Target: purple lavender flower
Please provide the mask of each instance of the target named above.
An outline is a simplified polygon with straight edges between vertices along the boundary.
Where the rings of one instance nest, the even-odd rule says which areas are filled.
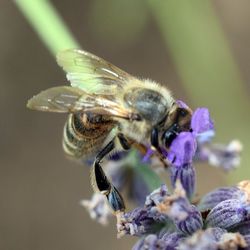
[[[210,139],[214,134],[214,125],[210,117],[210,114],[207,108],[200,108],[196,109],[192,116],[191,125],[192,130],[194,135],[197,139],[199,143],[203,142],[210,141]]]
[[[214,127],[210,117],[209,111],[205,108],[199,108],[193,113],[191,121],[191,126],[192,132],[184,132],[180,133],[172,143],[169,151],[167,155],[168,160],[172,165],[171,170],[170,168],[172,186],[174,187],[176,180],[180,179],[181,183],[186,191],[187,193],[187,197],[191,199],[195,191],[195,172],[192,163],[194,157],[197,150],[197,142],[204,141],[208,141],[204,139],[209,133],[213,132]],[[185,105],[182,101],[181,105]]]
[[[153,149],[149,148],[143,160],[143,164],[139,161],[138,154],[129,154],[123,158],[107,163],[105,170],[107,174],[120,189],[129,183],[130,187],[129,192],[140,201],[141,206],[136,208],[129,212],[116,212],[118,236],[131,235],[141,237],[134,247],[133,250],[153,249],[172,250],[176,249],[183,250],[214,250],[225,250],[250,249],[250,181],[243,181],[232,187],[221,187],[210,192],[201,199],[198,205],[192,203],[192,197],[195,191],[196,176],[194,165],[194,161],[200,160],[209,162],[214,165],[219,165],[227,170],[236,166],[239,162],[239,156],[241,149],[241,144],[235,141],[226,146],[221,146],[210,144],[211,139],[214,134],[214,126],[207,108],[198,108],[192,115],[190,132],[181,132],[173,141],[168,151],[162,150],[168,161],[171,165],[170,170],[171,183],[174,188],[174,192],[169,191],[166,185],[161,185],[157,182],[160,187],[144,198],[149,191],[149,179],[153,177],[152,172],[143,177],[139,174],[143,165],[154,165],[154,158],[149,158],[155,153]],[[89,210],[91,216],[102,223],[106,223],[111,214],[108,206],[103,196],[99,197],[95,195],[91,201],[84,201],[83,205]],[[179,107],[187,107],[185,103],[178,101]]]
[[[197,144],[196,146],[196,141],[192,133],[188,132],[181,132],[173,142],[171,146],[169,151],[168,158],[172,165],[170,169],[170,173],[171,181],[172,186],[175,187],[175,184],[178,179],[180,180],[182,185],[186,191],[189,198],[193,196],[195,189],[195,173],[194,169],[192,165],[192,160],[194,156],[196,150]]]
[[[192,133],[188,132],[181,132],[172,143],[167,157],[168,157],[169,162],[173,165],[177,167],[181,167],[188,164],[192,163],[192,160],[195,154],[197,145],[196,142],[195,138]]]

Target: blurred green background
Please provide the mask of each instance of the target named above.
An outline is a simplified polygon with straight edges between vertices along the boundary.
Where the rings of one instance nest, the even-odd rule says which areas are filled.
[[[248,162],[250,157],[250,118],[249,114],[250,48],[250,2],[246,0],[237,1],[231,0],[205,1],[193,0],[187,1],[165,0],[92,0],[58,1],[20,0],[15,2],[7,1],[0,1],[1,36],[0,45],[0,64],[1,138],[0,142],[1,158],[0,192],[2,198],[0,220],[0,249],[50,250],[61,249],[130,249],[136,239],[126,238],[117,241],[114,221],[107,227],[102,227],[91,220],[83,208],[79,206],[79,200],[90,197],[92,192],[90,187],[87,169],[65,159],[61,146],[62,129],[66,116],[62,115],[33,112],[25,108],[26,100],[40,91],[53,86],[67,84],[63,72],[56,64],[54,56],[56,51],[78,45],[84,49],[104,58],[132,74],[146,78],[151,78],[168,86],[173,92],[175,97],[189,103],[191,107],[205,106],[209,108],[216,125],[216,141],[227,143],[232,139],[240,139],[244,146],[241,168],[228,176],[214,168],[203,165],[197,167],[198,173],[198,192],[203,193],[216,187],[250,177]]]

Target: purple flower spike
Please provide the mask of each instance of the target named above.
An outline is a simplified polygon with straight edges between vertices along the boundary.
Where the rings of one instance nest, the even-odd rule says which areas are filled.
[[[196,141],[192,133],[188,132],[181,132],[172,143],[170,149],[168,156],[168,159],[174,166],[179,167],[191,163],[196,151],[197,146]]]
[[[249,216],[248,212],[245,205],[240,201],[236,199],[229,199],[231,200],[227,200],[223,201],[213,208],[208,215],[206,219],[206,225],[209,227],[220,227],[226,229],[228,229],[235,226],[240,223],[246,220]]]
[[[172,166],[170,169],[170,175],[172,187],[175,187],[176,182],[178,179],[181,183],[185,191],[188,198],[191,199],[195,191],[196,179],[196,173],[194,168],[192,164],[186,164],[185,166],[179,167]]]
[[[196,109],[192,116],[191,125],[191,127],[195,136],[196,136],[199,142],[211,141],[210,140],[210,138],[213,137],[214,133],[214,125],[210,117],[210,114],[207,108],[199,108],[197,109]]]
[[[207,211],[212,209],[221,202],[225,200],[232,199],[238,199],[243,196],[244,196],[244,192],[237,187],[235,186],[231,187],[222,187],[214,190],[205,195],[201,200],[198,207],[200,211]]]

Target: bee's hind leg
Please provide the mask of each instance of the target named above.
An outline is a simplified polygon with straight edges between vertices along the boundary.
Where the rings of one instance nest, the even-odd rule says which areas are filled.
[[[118,190],[113,185],[109,180],[105,174],[100,164],[102,159],[108,154],[115,148],[115,139],[113,139],[100,151],[96,157],[93,168],[92,181],[92,186],[96,189],[101,193],[105,195],[106,195],[108,201],[111,207],[114,211],[115,212],[124,211],[125,209],[125,205],[122,197]]]

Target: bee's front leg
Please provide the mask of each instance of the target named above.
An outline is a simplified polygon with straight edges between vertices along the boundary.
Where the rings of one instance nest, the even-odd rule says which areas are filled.
[[[106,196],[111,207],[114,211],[115,212],[124,211],[125,209],[125,205],[122,197],[118,190],[115,187],[110,181],[105,174],[100,164],[102,159],[108,154],[115,148],[115,139],[114,139],[108,143],[98,154],[96,157],[93,168],[92,179],[92,184],[93,188]]]
[[[151,132],[151,139],[150,137],[151,142],[151,146],[157,151],[158,155],[158,156],[160,160],[164,166],[166,168],[170,165],[166,162],[161,149],[159,143],[159,137],[158,130],[157,128],[153,128]]]

